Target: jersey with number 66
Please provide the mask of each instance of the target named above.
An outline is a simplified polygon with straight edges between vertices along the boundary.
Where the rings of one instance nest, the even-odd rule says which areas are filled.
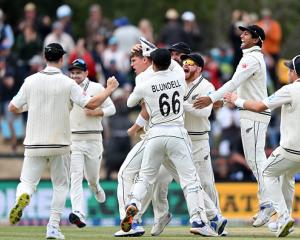
[[[132,93],[129,97],[127,101],[128,107],[132,107],[138,104],[143,99],[150,117],[149,120],[149,124],[150,128],[156,125],[180,125],[180,126],[184,124],[183,115],[183,98],[185,94],[186,89],[186,85],[184,72],[182,68],[178,65],[167,70],[163,71],[154,72],[150,79],[147,79],[142,85],[137,85]]]

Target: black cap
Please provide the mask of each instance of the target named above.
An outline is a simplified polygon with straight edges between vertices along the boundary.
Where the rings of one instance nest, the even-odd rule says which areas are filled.
[[[73,69],[78,69],[83,71],[87,71],[87,65],[84,60],[79,58],[80,59],[76,59],[69,65],[68,69],[69,71]]]
[[[185,59],[190,59],[194,61],[198,66],[203,68],[204,66],[204,61],[202,57],[199,53],[190,53],[192,54],[183,55],[180,57],[182,61],[187,60]]]
[[[239,29],[242,31],[249,31],[252,35],[253,36],[260,39],[263,42],[265,39],[265,34],[264,30],[260,27],[256,25],[251,25],[246,27],[242,26],[239,26]]]
[[[290,69],[295,71],[297,75],[300,75],[300,55],[295,56],[292,60],[288,61],[285,61],[284,64],[286,66]]]
[[[50,43],[45,47],[44,52],[46,60],[51,61],[56,61],[60,59],[66,52],[65,51],[61,45],[57,43]]]
[[[166,69],[168,68],[171,62],[171,55],[169,50],[167,49],[162,48],[158,48],[150,53],[150,56],[152,60],[155,65],[161,68]]]
[[[180,53],[189,54],[191,53],[191,49],[190,48],[187,44],[183,42],[179,42],[179,43],[174,44],[170,47],[168,48],[170,52],[173,51],[179,52]]]

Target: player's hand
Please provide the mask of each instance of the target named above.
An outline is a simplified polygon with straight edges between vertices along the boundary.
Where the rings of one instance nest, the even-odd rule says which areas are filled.
[[[224,103],[222,100],[219,100],[213,103],[213,109],[217,110],[218,109],[222,107],[223,107]]]
[[[135,124],[127,130],[128,135],[133,138],[137,136],[138,130],[139,132],[140,127],[139,127]]]
[[[119,84],[117,80],[113,75],[112,77],[108,78],[107,82],[107,86],[106,88],[110,90],[112,91],[110,92],[112,92],[118,88]]]
[[[209,98],[211,97],[205,96],[201,97],[197,97],[193,103],[193,107],[197,109],[201,109],[208,106],[212,103],[212,100]]]
[[[140,51],[138,50],[142,50],[142,45],[141,44],[138,44],[134,45],[131,49],[131,53],[134,53]]]
[[[233,93],[229,93],[231,92],[227,93],[224,95],[224,100],[228,103],[234,104],[234,103],[238,97],[237,94]]]

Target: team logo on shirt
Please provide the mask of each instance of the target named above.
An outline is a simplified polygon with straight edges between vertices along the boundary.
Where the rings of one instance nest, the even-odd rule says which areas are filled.
[[[244,69],[248,67],[249,66],[245,63],[243,63],[242,65],[242,69],[243,67]]]

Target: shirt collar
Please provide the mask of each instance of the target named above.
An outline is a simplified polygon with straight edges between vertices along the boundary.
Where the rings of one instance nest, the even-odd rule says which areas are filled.
[[[60,69],[56,67],[50,66],[46,66],[46,68],[42,71],[49,72],[57,72],[61,73],[61,69]]]
[[[88,78],[85,78],[80,84],[81,87],[84,87],[87,83],[89,80]]]
[[[190,85],[196,85],[201,78],[202,78],[202,73],[200,76],[193,81],[188,84]]]
[[[244,54],[245,54],[255,51],[261,51],[261,48],[258,46],[253,46],[253,47],[245,49],[242,50]]]

